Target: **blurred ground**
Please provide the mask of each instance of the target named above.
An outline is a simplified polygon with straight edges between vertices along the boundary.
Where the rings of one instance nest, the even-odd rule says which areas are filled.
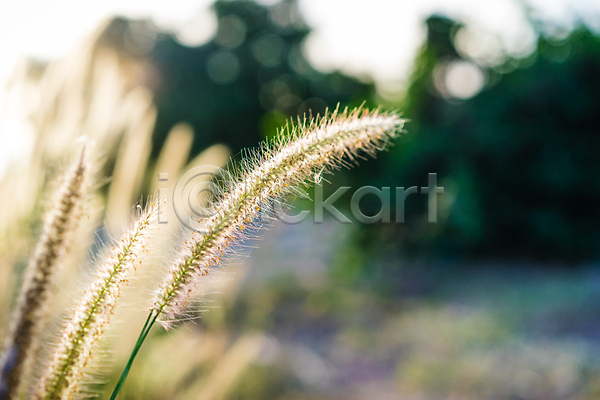
[[[600,318],[600,271],[592,265],[573,270],[532,263],[528,265],[500,264],[452,265],[448,263],[402,263],[397,292],[383,297],[374,289],[345,284],[327,269],[348,228],[326,219],[325,224],[274,225],[243,265],[229,266],[226,279],[244,279],[234,300],[214,294],[207,297],[206,310],[193,330],[206,331],[220,325],[235,336],[250,332],[264,332],[266,339],[256,358],[224,398],[231,399],[591,399],[600,396]],[[398,263],[381,255],[379,263]]]

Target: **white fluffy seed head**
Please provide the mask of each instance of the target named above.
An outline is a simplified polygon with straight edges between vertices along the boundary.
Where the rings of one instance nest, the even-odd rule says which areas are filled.
[[[39,333],[46,319],[47,307],[56,274],[69,249],[73,237],[83,213],[85,200],[94,184],[97,167],[92,157],[93,144],[82,137],[80,154],[62,178],[45,215],[41,235],[34,252],[29,261],[15,311],[10,333],[6,340],[5,347],[0,365],[0,397],[17,398],[19,387],[27,374],[27,370],[39,345]]]
[[[340,111],[336,110],[312,121],[300,120],[294,125],[287,124],[272,142],[264,146],[248,160],[242,170],[238,181],[230,184],[230,188],[213,206],[211,216],[199,221],[200,228],[185,239],[179,253],[156,292],[151,308],[160,315],[159,321],[167,328],[182,313],[193,298],[195,278],[208,275],[211,269],[220,265],[224,256],[229,252],[234,241],[242,235],[251,226],[262,206],[275,199],[279,199],[293,187],[314,177],[315,173],[321,173],[355,164],[358,157],[373,156],[379,151],[384,150],[402,130],[405,121],[396,114],[362,109]]]
[[[74,310],[60,334],[60,341],[43,376],[38,385],[35,395],[35,399],[58,399],[69,398],[78,388],[86,366],[91,358],[95,345],[102,336],[116,306],[122,288],[136,268],[152,234],[158,225],[158,204],[154,201],[150,201],[146,209],[139,215],[132,228],[121,236],[120,240],[114,244],[98,266],[96,276],[80,303]]]

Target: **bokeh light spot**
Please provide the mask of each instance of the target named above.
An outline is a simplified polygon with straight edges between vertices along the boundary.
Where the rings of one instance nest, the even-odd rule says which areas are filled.
[[[220,18],[217,32],[215,40],[222,46],[228,48],[234,48],[242,44],[246,37],[247,27],[243,20],[235,15],[227,15]]]
[[[239,76],[240,70],[240,64],[237,57],[232,53],[228,51],[219,51],[210,57],[207,63],[208,76],[216,83],[221,84],[228,84],[234,81]]]
[[[175,37],[180,44],[190,47],[197,47],[209,41],[215,35],[217,28],[217,18],[213,10],[204,10],[203,12],[199,13],[187,22],[176,32]]]
[[[437,68],[435,75],[435,85],[439,92],[445,97],[460,99],[468,99],[480,92],[484,85],[485,81],[485,77],[481,69],[475,64],[471,62],[462,61],[454,61]]]
[[[255,59],[264,66],[269,67],[274,67],[280,64],[284,56],[285,48],[285,44],[279,35],[271,33],[262,36],[255,41],[252,49]]]

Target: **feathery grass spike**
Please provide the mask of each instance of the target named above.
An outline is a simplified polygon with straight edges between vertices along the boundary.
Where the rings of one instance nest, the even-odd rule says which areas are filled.
[[[257,157],[247,161],[247,167],[243,170],[238,182],[232,183],[230,191],[223,195],[211,211],[211,216],[200,221],[200,229],[194,231],[185,243],[178,257],[172,266],[166,278],[158,288],[152,308],[159,315],[159,319],[167,328],[172,320],[182,313],[192,293],[194,277],[207,275],[211,269],[221,263],[222,255],[228,252],[231,243],[257,215],[262,205],[270,200],[279,199],[295,185],[303,182],[318,173],[336,168],[365,154],[375,156],[376,152],[385,149],[391,139],[401,132],[404,122],[397,114],[359,109],[340,112],[336,109],[333,113],[325,115],[309,123],[302,121],[288,133],[281,132],[272,143],[262,147]],[[285,129],[290,129],[288,124]]]
[[[70,398],[77,390],[84,373],[84,368],[91,358],[95,343],[101,338],[115,308],[122,288],[135,268],[141,254],[146,248],[148,240],[153,230],[157,227],[158,205],[154,202],[149,202],[147,209],[140,214],[132,229],[124,234],[119,241],[108,253],[99,267],[96,277],[80,303],[75,309],[60,335],[60,341],[48,367],[39,383],[35,396],[38,399],[59,399]]]
[[[281,199],[283,194],[291,192],[294,185],[302,183],[318,173],[326,172],[352,162],[364,154],[375,156],[376,152],[385,149],[402,130],[405,121],[396,114],[359,108],[350,112],[346,109],[340,113],[338,109],[312,121],[299,120],[297,126],[286,125],[271,143],[265,145],[257,152],[253,153],[242,170],[238,181],[228,183],[230,189],[219,196],[219,201],[212,206],[210,216],[199,221],[199,228],[191,233],[191,237],[185,238],[180,252],[157,291],[149,315],[110,399],[115,400],[126,378],[138,351],[153,325],[158,319],[167,329],[175,318],[183,312],[194,291],[194,279],[208,274],[212,268],[219,265],[223,256],[230,251],[233,243],[256,218],[262,206],[273,200]]]
[[[13,317],[13,323],[5,344],[0,367],[0,399],[13,399],[18,397],[21,384],[25,381],[24,377],[28,375],[27,368],[38,345],[38,337],[44,322],[54,276],[68,249],[78,222],[82,214],[84,197],[88,192],[92,182],[95,169],[90,159],[90,145],[84,138],[81,151],[76,161],[65,174],[58,190],[55,194],[50,207],[45,216],[41,236],[26,269],[24,280]]]

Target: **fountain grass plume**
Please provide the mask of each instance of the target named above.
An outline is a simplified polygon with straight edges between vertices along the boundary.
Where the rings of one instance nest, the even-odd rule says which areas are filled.
[[[158,320],[167,330],[177,317],[182,315],[195,296],[195,279],[208,275],[211,270],[220,266],[224,257],[231,251],[232,245],[244,235],[244,231],[252,227],[262,207],[275,200],[282,200],[284,195],[292,192],[296,185],[302,184],[315,175],[345,166],[356,164],[358,159],[372,156],[388,147],[392,139],[402,131],[404,120],[392,112],[371,111],[361,108],[350,111],[334,111],[310,121],[299,119],[297,124],[287,124],[272,141],[264,145],[245,160],[236,181],[226,183],[229,189],[217,195],[217,199],[210,208],[207,217],[199,220],[197,228],[184,239],[179,253],[156,291],[149,315],[127,364],[111,396],[111,400],[115,398],[123,384],[138,351],[154,323]]]
[[[0,380],[0,399],[13,399],[19,397],[20,387],[28,373],[28,366],[39,344],[39,336],[48,311],[47,307],[55,276],[67,253],[83,211],[84,199],[93,185],[96,168],[90,155],[92,146],[87,139],[81,139],[82,147],[78,157],[70,168],[66,171],[45,215],[41,235],[25,271],[24,279],[13,316],[11,329],[6,341],[1,363]]]
[[[140,256],[147,251],[147,243],[152,233],[158,226],[158,204],[154,201],[149,201],[145,210],[141,211],[133,227],[120,238],[101,260],[96,276],[80,303],[74,310],[60,334],[60,341],[38,385],[34,398],[39,399],[62,399],[69,398],[78,390],[85,368],[92,356],[95,345],[102,336],[117,304],[121,289],[126,283],[138,264],[141,264]]]
[[[319,173],[344,165],[349,166],[364,155],[374,156],[377,152],[385,149],[389,143],[402,129],[404,120],[394,113],[384,113],[378,110],[371,112],[363,109],[336,111],[310,122],[304,120],[295,125],[288,124],[271,143],[265,145],[246,161],[237,182],[229,183],[230,191],[221,195],[219,200],[211,209],[208,217],[199,221],[199,226],[183,243],[182,249],[156,293],[152,309],[158,315],[158,319],[166,328],[177,316],[182,314],[194,293],[194,278],[207,275],[211,269],[219,266],[233,243],[255,219],[262,207],[272,201],[281,199],[283,194],[291,192],[292,188]]]

